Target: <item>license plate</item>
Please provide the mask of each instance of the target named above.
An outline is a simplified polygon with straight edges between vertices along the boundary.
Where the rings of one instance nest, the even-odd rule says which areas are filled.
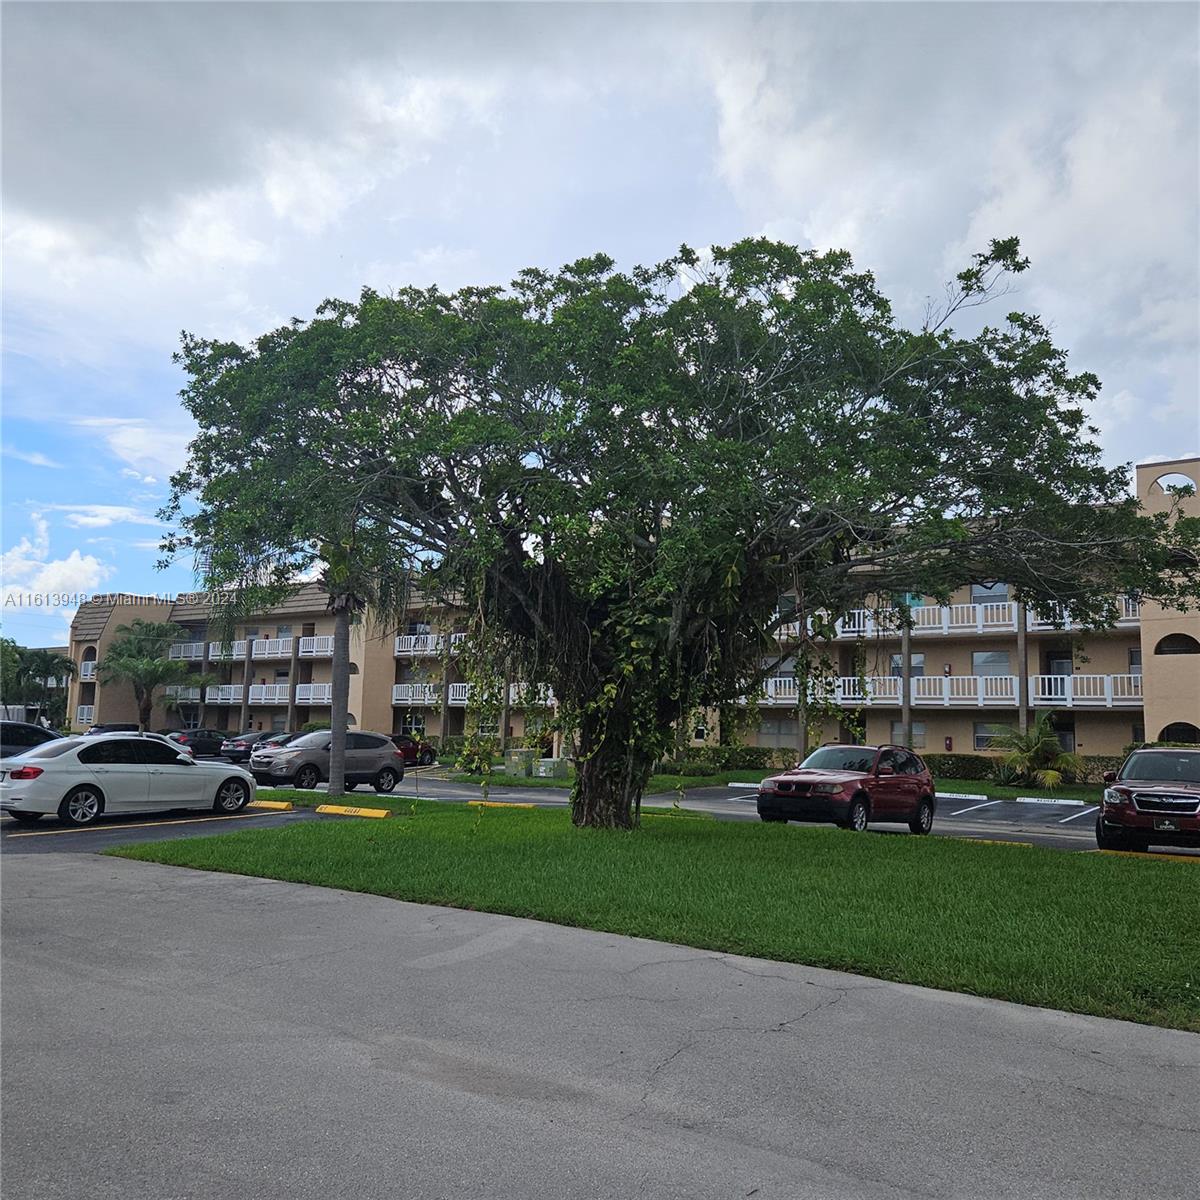
[[[1168,818],[1157,818],[1154,822],[1154,827],[1156,831],[1174,832],[1178,832],[1180,827],[1178,821]]]

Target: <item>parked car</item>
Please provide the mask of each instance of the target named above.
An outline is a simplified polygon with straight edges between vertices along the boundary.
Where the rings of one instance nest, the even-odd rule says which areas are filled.
[[[87,731],[88,736],[114,732],[127,733],[135,733],[140,731],[140,725],[136,723],[99,723],[91,726]]]
[[[19,721],[2,720],[0,724],[0,757],[8,757],[17,755],[49,741],[61,738],[62,734],[35,724]]]
[[[269,771],[270,760],[286,745],[305,735],[301,733],[293,732],[289,733],[274,734],[257,742],[253,745],[247,765],[260,785],[272,783]]]
[[[234,762],[243,762],[248,761],[252,749],[258,744],[275,736],[272,731],[249,730],[243,733],[227,737],[222,741],[219,752],[224,757]]]
[[[225,731],[202,729],[193,729],[180,731],[167,731],[166,736],[187,749],[192,755],[219,756],[226,737]]]
[[[254,796],[254,781],[247,771],[223,762],[199,762],[184,749],[155,734],[140,735],[60,738],[31,749],[17,757],[0,759],[0,809],[24,824],[55,814],[70,825],[91,825],[102,813],[131,813],[180,808],[205,808],[229,814],[242,809]]]
[[[423,740],[416,739],[406,734],[392,735],[391,740],[396,747],[400,749],[406,765],[420,765],[425,766],[433,764],[438,756],[433,745]]]
[[[1105,772],[1102,808],[1096,822],[1096,840],[1101,849],[1144,850],[1150,845],[1200,846],[1200,749],[1149,748],[1133,751],[1117,772]]]
[[[928,834],[932,828],[937,803],[933,776],[918,754],[899,746],[826,745],[811,753],[799,766],[761,782],[756,803],[761,820],[770,822],[805,821],[833,823],[856,831],[865,830],[870,822],[905,822],[913,833]]]
[[[250,769],[257,781],[275,786],[293,786],[309,790],[328,778],[332,731],[323,730],[299,736],[279,749],[268,748],[251,754]],[[381,794],[391,792],[404,776],[404,757],[387,735],[369,732],[348,732],[345,760],[345,781],[347,788],[369,783]]]

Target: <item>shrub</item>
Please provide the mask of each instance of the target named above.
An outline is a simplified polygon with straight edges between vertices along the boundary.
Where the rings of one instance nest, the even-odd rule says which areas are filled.
[[[958,779],[985,780],[991,776],[997,760],[984,755],[974,754],[942,753],[921,755],[935,778],[939,776]]]
[[[1104,755],[1089,755],[1081,756],[1082,771],[1076,780],[1081,783],[1101,783],[1104,772],[1109,771],[1116,771],[1123,763],[1126,755],[1122,754],[1118,756]]]
[[[1005,761],[999,760],[994,766],[991,776],[993,781],[1004,786],[1018,786],[1022,780],[1021,772]]]
[[[498,745],[497,739],[472,735],[465,738],[456,765],[459,770],[472,774],[483,774],[490,773]]]
[[[720,771],[746,769],[764,769],[770,767],[776,754],[775,748],[759,746],[729,745],[695,747],[690,750],[690,761],[696,761],[710,765],[714,773]]]
[[[303,725],[301,730],[302,734],[327,730],[331,728],[330,722],[326,721],[310,721]]]

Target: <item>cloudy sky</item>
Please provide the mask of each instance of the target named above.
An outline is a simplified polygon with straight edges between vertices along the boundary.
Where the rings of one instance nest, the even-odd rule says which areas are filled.
[[[191,587],[189,564],[156,573],[157,509],[189,436],[171,356],[181,330],[243,339],[365,285],[502,283],[526,265],[554,266],[602,249],[626,265],[663,259],[684,242],[699,247],[759,233],[819,248],[844,247],[876,274],[903,319],[918,321],[927,301],[989,238],[1017,234],[1034,264],[1005,305],[1042,313],[1079,368],[1096,372],[1105,384],[1094,414],[1112,463],[1181,456],[1200,447],[1197,122],[1200,9],[1191,4],[881,4],[709,5],[3,4],[3,583],[7,600],[27,592],[166,591]],[[6,604],[4,631],[31,645],[63,640],[70,608],[31,611]]]

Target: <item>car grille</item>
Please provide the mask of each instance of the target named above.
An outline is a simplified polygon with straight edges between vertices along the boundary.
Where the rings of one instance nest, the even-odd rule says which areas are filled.
[[[1135,808],[1139,811],[1151,813],[1166,813],[1187,815],[1196,813],[1200,807],[1200,797],[1186,794],[1141,793],[1135,792],[1133,798]]]
[[[808,783],[787,781],[779,781],[774,785],[776,791],[780,793],[799,795],[807,795],[811,793],[812,785]]]

